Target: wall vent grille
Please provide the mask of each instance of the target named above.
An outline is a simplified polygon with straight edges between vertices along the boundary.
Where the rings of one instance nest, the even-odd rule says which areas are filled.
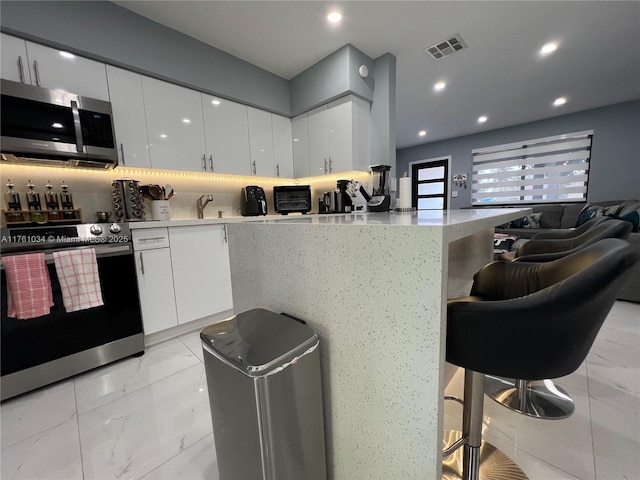
[[[449,38],[450,39],[445,40],[426,48],[424,52],[428,54],[436,60],[441,59],[460,50],[467,48],[466,43],[462,39],[459,34],[456,34]]]

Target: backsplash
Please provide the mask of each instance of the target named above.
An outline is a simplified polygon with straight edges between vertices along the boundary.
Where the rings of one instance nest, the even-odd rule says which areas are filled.
[[[60,192],[62,183],[66,183],[73,196],[75,207],[82,209],[83,222],[96,222],[96,211],[112,212],[111,181],[118,179],[133,179],[145,184],[171,185],[176,193],[170,201],[170,216],[171,220],[192,219],[197,218],[196,201],[202,195],[213,194],[213,201],[204,209],[204,218],[216,218],[221,210],[224,217],[240,216],[240,188],[249,185],[257,185],[263,187],[267,196],[269,215],[273,214],[273,186],[278,185],[307,184],[311,185],[312,195],[312,213],[318,213],[318,198],[322,197],[323,191],[334,190],[338,179],[359,180],[370,192],[371,182],[371,173],[354,171],[317,177],[298,179],[288,179],[217,174],[123,167],[108,171],[101,171],[77,168],[62,168],[8,164],[3,162],[0,166],[0,178],[4,193],[9,178],[15,186],[15,191],[19,193],[25,209],[25,193],[30,179],[35,186],[35,190],[44,195],[48,181],[52,183],[55,192]],[[150,202],[145,200],[146,219],[150,219]],[[2,195],[2,209],[6,209],[4,195]]]

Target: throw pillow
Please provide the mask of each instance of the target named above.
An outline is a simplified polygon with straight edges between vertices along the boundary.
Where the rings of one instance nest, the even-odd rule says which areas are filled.
[[[539,213],[534,213],[521,218],[515,220],[511,222],[511,228],[541,228],[540,221],[542,216],[542,212]]]
[[[607,216],[612,215],[616,215],[621,206],[619,203],[618,205],[614,205],[605,207],[603,207],[603,215]]]
[[[621,216],[613,215],[607,215],[612,218],[630,222],[632,225],[632,232],[640,232],[640,210],[625,214]]]
[[[578,227],[589,220],[598,216],[602,216],[604,213],[604,207],[598,205],[588,204],[582,209],[579,215],[575,227]]]

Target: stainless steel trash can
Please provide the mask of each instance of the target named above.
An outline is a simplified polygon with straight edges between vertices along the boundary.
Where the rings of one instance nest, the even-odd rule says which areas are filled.
[[[221,480],[326,480],[324,432],[318,337],[311,328],[289,317],[262,309],[253,309],[207,327],[201,333],[218,466]]]

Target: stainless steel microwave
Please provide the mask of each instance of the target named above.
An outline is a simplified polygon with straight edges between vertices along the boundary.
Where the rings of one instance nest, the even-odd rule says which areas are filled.
[[[58,90],[52,90],[1,79],[1,147],[3,160],[30,164],[76,166],[109,169],[117,165],[117,151],[113,123],[111,103],[77,95]]]

